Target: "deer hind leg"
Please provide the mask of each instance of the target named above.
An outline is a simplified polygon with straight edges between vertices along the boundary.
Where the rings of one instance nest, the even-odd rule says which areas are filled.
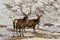
[[[17,25],[14,25],[13,29],[14,27],[14,31],[13,37],[16,36],[14,34],[18,34],[16,33],[17,31],[17,27],[16,29]]]
[[[18,37],[19,36],[18,33],[18,29],[16,29],[16,33]]]
[[[26,33],[25,27],[24,29],[24,33]]]
[[[21,35],[21,27],[20,29],[20,37]]]
[[[18,29],[15,29],[15,33],[14,31],[13,37],[15,36],[14,34],[16,34],[16,36],[19,36],[18,33]]]

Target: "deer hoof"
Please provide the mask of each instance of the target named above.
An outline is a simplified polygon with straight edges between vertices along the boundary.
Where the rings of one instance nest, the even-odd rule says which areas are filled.
[[[21,34],[20,35],[21,37]]]
[[[11,36],[14,37],[14,36],[15,35]]]

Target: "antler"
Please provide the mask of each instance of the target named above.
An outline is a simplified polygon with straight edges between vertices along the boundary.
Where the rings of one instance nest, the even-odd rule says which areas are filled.
[[[38,17],[39,18],[43,16],[44,12],[42,9],[38,8],[36,8],[38,12],[35,11],[35,13]],[[36,14],[39,13],[40,13],[40,15]]]
[[[41,9],[37,8],[38,10],[41,14],[41,15],[45,14],[43,9]]]
[[[31,11],[31,6],[29,6],[30,8],[30,12],[29,10],[28,14],[26,14],[24,13],[22,7],[23,9],[22,5],[19,5],[22,13],[23,13],[25,17],[26,16],[30,15],[32,10]]]
[[[26,15],[22,10],[22,5],[19,5],[22,13],[24,14],[25,17]]]
[[[27,14],[30,15],[31,14],[32,8],[30,5],[30,12]]]

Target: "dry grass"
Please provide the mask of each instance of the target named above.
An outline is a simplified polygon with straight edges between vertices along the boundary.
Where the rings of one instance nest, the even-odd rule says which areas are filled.
[[[8,26],[5,25],[0,25],[1,28],[6,27]]]
[[[14,37],[8,38],[5,40],[21,40],[25,38],[33,38],[35,36],[19,36],[21,37],[16,36]]]
[[[52,38],[52,35],[45,34],[39,33],[35,33],[33,34],[37,37],[44,38]]]
[[[54,24],[50,23],[44,23],[44,26],[48,26],[49,27],[54,26]]]
[[[39,33],[35,32],[37,33],[34,33],[30,32],[35,36],[23,36],[17,37],[17,36],[6,39],[9,40],[21,40],[25,38],[32,38],[36,37],[41,38],[52,38],[54,36],[51,35]]]

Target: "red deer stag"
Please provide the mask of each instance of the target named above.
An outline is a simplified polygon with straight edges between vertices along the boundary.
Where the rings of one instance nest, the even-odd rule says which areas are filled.
[[[29,12],[27,16],[22,10],[22,6],[21,8],[21,12],[23,13],[25,17],[22,19],[15,19],[13,22],[13,27],[17,35],[18,35],[18,31],[19,29],[22,33],[22,37],[23,36],[25,35],[23,34],[25,31],[25,27],[28,17],[29,13],[30,14]],[[22,28],[22,32],[21,30]],[[21,34],[20,35],[21,37]]]
[[[32,27],[35,33],[35,27],[40,21],[40,19],[44,13],[45,12],[42,10],[38,10],[41,12],[43,12],[40,16],[35,12],[35,14],[36,14],[38,18],[37,19],[33,19],[29,20],[30,19],[27,20],[26,25],[28,27]],[[31,12],[31,11],[30,10],[30,12]]]
[[[13,26],[14,30],[18,36],[18,29],[20,32],[22,28],[22,34],[24,37],[23,33],[24,27],[25,29],[25,24],[27,17],[22,18],[24,19],[15,19],[13,22]],[[20,35],[21,37],[21,34]]]

